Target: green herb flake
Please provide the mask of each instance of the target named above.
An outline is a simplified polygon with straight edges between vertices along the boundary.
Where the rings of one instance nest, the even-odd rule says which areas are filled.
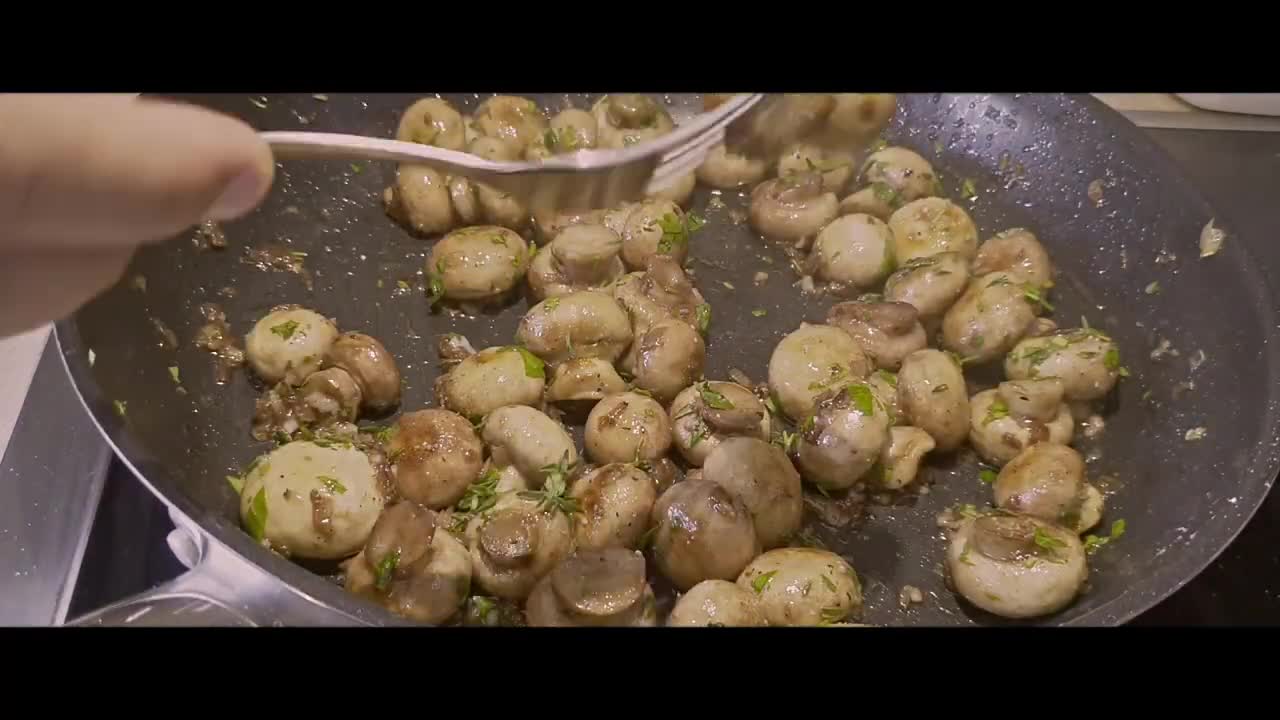
[[[690,438],[689,449],[692,449],[698,445],[707,435],[707,429],[700,424],[697,429]]]
[[[316,477],[330,493],[343,494],[347,493],[347,488],[339,481],[337,479],[330,476],[322,476],[324,475]]]
[[[833,592],[837,592],[837,587],[827,575],[824,574],[820,576],[823,583],[829,591]]]
[[[555,311],[559,306],[561,302],[560,296],[547,299],[543,304],[544,312],[549,313]]]
[[[890,371],[883,369],[879,369],[873,374],[891,387],[896,388],[898,384],[897,375]]]
[[[292,337],[299,327],[299,322],[290,320],[270,328],[270,332],[288,341]]]
[[[1110,539],[1115,540],[1123,536],[1126,530],[1126,521],[1123,519],[1118,519],[1112,523]]]
[[[880,181],[872,183],[871,188],[876,199],[888,205],[893,208],[897,208],[900,203],[899,194],[887,183]]]
[[[871,145],[869,149],[871,153],[875,153],[888,147],[887,141],[882,138],[877,138]]]
[[[398,431],[396,425],[389,425],[376,429],[372,434],[376,441],[384,445],[389,444],[394,438]]]
[[[697,306],[695,310],[695,321],[700,332],[705,335],[708,332],[711,320],[711,308],[710,304],[704,303]]]
[[[433,307],[445,296],[445,287],[443,278],[441,274],[431,273],[427,273],[427,294],[429,307]]]
[[[971,344],[976,350],[980,349],[984,346],[985,342],[983,335],[976,335],[971,338]]]
[[[771,571],[758,575],[752,579],[751,584],[752,588],[757,594],[761,594],[768,586],[778,571]]]
[[[763,317],[767,315],[767,310],[760,308],[751,310],[751,314],[756,318]]]
[[[682,218],[673,213],[665,213],[657,222],[658,226],[662,231],[662,236],[658,244],[657,249],[659,254],[667,255],[677,248],[687,246],[692,235],[705,225],[705,219],[691,213],[685,214]]]
[[[732,410],[736,407],[722,394],[710,387],[709,383],[702,383],[699,389],[699,395],[703,403],[708,407],[719,410]]]
[[[113,406],[115,411],[120,418],[125,418],[127,413],[127,402],[120,400],[113,400]]]
[[[972,566],[976,564],[969,559],[970,550],[970,546],[967,542],[962,549],[961,553],[959,556],[959,561],[964,564]]]
[[[875,399],[870,387],[862,383],[853,383],[847,386],[845,390],[854,408],[863,415],[870,416],[874,414]]]
[[[1052,553],[1062,549],[1066,547],[1066,543],[1047,532],[1041,527],[1036,528],[1033,538],[1035,545]]]
[[[979,477],[982,482],[988,484],[993,484],[997,477],[996,471],[988,468],[980,471]]]
[[[181,384],[180,374],[180,370],[178,366],[169,366],[168,369],[169,374],[175,384]]]
[[[260,542],[264,539],[268,514],[265,487],[262,487],[255,495],[250,504],[249,511],[245,520],[247,530],[254,540]]]
[[[781,415],[781,411],[775,398],[770,394],[764,401],[766,408],[772,415],[776,416]]]
[[[975,182],[969,178],[963,179],[960,191],[961,197],[968,200],[976,199],[977,195]]]
[[[820,613],[820,625],[830,625],[838,623],[845,619],[848,613],[848,610],[838,607],[828,607],[822,609]]]
[[[1159,281],[1154,281],[1146,285],[1144,289],[1145,294],[1150,295],[1155,295],[1161,293],[1161,286]]]
[[[544,361],[522,346],[514,346],[511,348],[521,355],[524,365],[524,370],[526,377],[537,379],[545,379],[546,375]]]
[[[378,564],[375,570],[375,584],[378,590],[384,592],[389,588],[390,584],[398,565],[401,551],[397,548],[385,556]]]
[[[1023,296],[1031,303],[1040,305],[1046,310],[1050,312],[1054,312],[1054,306],[1045,299],[1042,290],[1030,285],[1024,287]]]
[[[1009,409],[1002,399],[996,398],[989,407],[983,422],[984,427],[992,422],[1008,417],[1009,413]]]
[[[1125,520],[1118,519],[1112,523],[1109,536],[1099,536],[1091,534],[1086,537],[1084,544],[1084,549],[1090,556],[1109,543],[1118,539],[1125,533],[1126,525]]]
[[[225,476],[228,483],[236,493],[238,495],[242,494],[244,483],[244,478],[240,476],[232,475]]]
[[[1110,347],[1106,352],[1103,359],[1104,365],[1106,369],[1114,371],[1120,369],[1120,357],[1118,348],[1114,347]]]
[[[363,172],[363,166],[357,163],[352,163],[350,166],[353,172],[359,174]]]

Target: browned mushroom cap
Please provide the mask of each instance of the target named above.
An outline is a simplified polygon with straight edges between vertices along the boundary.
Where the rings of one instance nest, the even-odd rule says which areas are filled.
[[[897,369],[908,354],[927,346],[927,335],[918,318],[918,312],[914,306],[904,302],[881,302],[851,301],[837,304],[828,311],[827,323],[842,328],[852,336],[879,367],[886,369]]]
[[[313,373],[307,377],[299,392],[305,402],[316,414],[316,420],[332,420],[349,422],[355,420],[363,397],[360,387],[347,371],[340,368],[330,368]]]
[[[1036,517],[1051,522],[1060,522],[1072,527],[1078,522],[1084,497],[1085,462],[1079,452],[1067,446],[1042,441],[1023,450],[1002,468],[993,484],[994,496],[998,507]]]
[[[402,496],[426,506],[438,509],[452,505],[461,498],[469,484],[479,475],[483,462],[483,446],[470,421],[458,414],[446,410],[430,409],[403,414],[397,422],[396,431],[388,445],[388,453],[394,460],[394,471],[397,487]]]
[[[780,546],[800,527],[804,505],[801,487],[801,477],[783,450],[770,443],[755,437],[737,436],[724,439],[714,448],[703,464],[704,478],[724,488],[742,501],[752,514],[755,531],[761,545],[766,549]]]
[[[1012,562],[1037,554],[1037,546],[1035,542],[1036,530],[1042,526],[1032,517],[1023,515],[998,513],[981,516],[974,521],[973,549],[986,557],[997,561]]]
[[[508,508],[493,513],[478,529],[479,547],[490,562],[497,567],[506,569],[517,568],[527,564],[533,559],[539,538],[540,526],[535,515],[518,508]]]
[[[697,307],[705,302],[686,274],[678,261],[667,255],[654,255],[649,258],[641,283],[642,292],[650,299],[679,319],[690,324],[696,324]]]
[[[373,568],[381,568],[390,556],[394,556],[394,568],[405,569],[415,564],[427,554],[431,546],[436,526],[436,518],[434,512],[411,501],[400,501],[385,507],[375,523],[364,549],[365,558]]]
[[[394,358],[377,339],[359,332],[348,332],[340,336],[329,349],[325,366],[340,368],[347,371],[360,387],[365,405],[375,411],[384,411],[394,406],[399,402],[401,391],[401,377]]]
[[[657,527],[653,541],[654,558],[659,570],[679,588],[687,589],[706,579],[733,579],[761,550],[750,511],[741,500],[717,484],[706,480],[686,480],[669,488],[655,504],[653,520]]]
[[[633,607],[643,597],[645,586],[645,563],[641,553],[622,548],[612,547],[595,550],[583,550],[575,552],[559,564],[550,574],[550,582],[557,598],[568,609],[579,614],[599,618],[616,615]]]
[[[459,589],[456,578],[452,576],[429,572],[414,573],[393,583],[386,601],[387,606],[394,612],[404,617],[421,622],[434,623],[455,613],[460,605]],[[460,597],[466,598],[465,590]]]

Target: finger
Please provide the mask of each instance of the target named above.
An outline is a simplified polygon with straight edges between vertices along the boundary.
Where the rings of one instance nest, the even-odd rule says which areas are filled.
[[[87,249],[71,254],[57,250],[33,250],[11,251],[0,257],[0,338],[31,329],[71,314],[81,305],[114,284],[127,268],[133,252],[131,248],[107,248],[103,249]]]
[[[269,149],[250,127],[234,118],[193,106],[110,95],[0,95],[0,242],[19,245],[124,246],[167,238],[205,219],[225,220],[244,214],[261,202],[273,179],[274,163]]]

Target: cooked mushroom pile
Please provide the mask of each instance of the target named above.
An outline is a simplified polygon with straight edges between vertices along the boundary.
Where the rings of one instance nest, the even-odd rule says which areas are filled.
[[[338,563],[345,588],[399,615],[428,624],[571,626],[854,625],[862,619],[864,581],[850,559],[806,540],[810,501],[884,496],[903,499],[928,491],[932,461],[972,450],[990,467],[991,506],[958,511],[950,523],[943,570],[948,587],[972,607],[1007,618],[1044,617],[1071,605],[1088,579],[1088,551],[1101,543],[1080,536],[1102,523],[1107,504],[1073,438],[1125,374],[1115,341],[1094,326],[1059,328],[1047,318],[1055,272],[1045,248],[1028,228],[1005,228],[984,240],[961,200],[948,198],[937,170],[918,151],[877,141],[896,109],[893,95],[793,95],[733,133],[678,187],[637,203],[533,217],[517,198],[427,168],[404,165],[385,195],[388,212],[415,233],[435,239],[427,254],[428,313],[441,303],[466,313],[503,311],[523,296],[528,304],[509,343],[477,348],[459,334],[441,335],[434,408],[408,408],[384,427],[354,423],[399,407],[402,376],[384,345],[298,305],[275,308],[252,327],[245,344],[249,366],[267,387],[257,406],[252,435],[278,444],[238,477],[242,523],[254,537],[286,557]],[[706,375],[718,339],[692,263],[705,220],[686,210],[697,183],[719,190],[741,189],[759,243],[783,243],[803,286],[831,297],[820,322],[797,322],[773,347],[764,381]],[[395,131],[398,138],[498,159],[530,159],[645,142],[675,127],[665,103],[645,95],[617,94],[552,114],[525,97],[493,96],[468,113],[439,98],[414,102]],[[1004,381],[983,386],[965,372],[981,365],[1004,370]]]

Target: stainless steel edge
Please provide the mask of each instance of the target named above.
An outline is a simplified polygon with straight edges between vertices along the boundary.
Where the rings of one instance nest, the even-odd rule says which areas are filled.
[[[1280,118],[1215,112],[1187,112],[1136,110],[1122,110],[1121,114],[1140,127],[1147,128],[1204,130],[1270,132],[1280,132]]]

